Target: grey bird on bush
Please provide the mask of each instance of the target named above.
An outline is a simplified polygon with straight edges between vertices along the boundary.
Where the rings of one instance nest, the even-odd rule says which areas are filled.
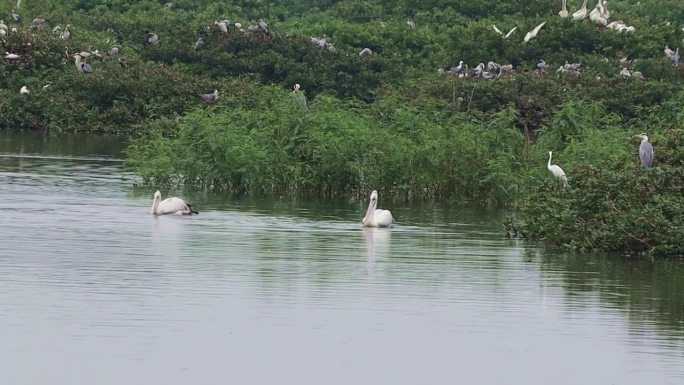
[[[215,91],[213,93],[203,94],[198,94],[202,101],[206,103],[214,103],[218,101],[218,99],[219,95],[217,90],[213,90]]]
[[[654,159],[654,152],[652,144],[649,141],[649,139],[646,133],[636,135],[631,138],[634,139],[640,139],[641,143],[639,149],[639,154],[640,160],[643,166],[647,168],[652,167]]]
[[[194,43],[193,47],[195,51],[199,51],[199,50],[203,49],[203,48],[205,44],[202,38],[200,36],[197,41]]]
[[[158,44],[159,40],[159,38],[157,34],[151,32],[146,35],[146,42],[150,44]]]

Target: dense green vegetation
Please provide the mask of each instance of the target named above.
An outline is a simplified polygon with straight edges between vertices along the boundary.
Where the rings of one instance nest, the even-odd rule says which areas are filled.
[[[162,2],[36,0],[21,5],[17,10],[24,19],[17,25],[10,18],[11,3],[0,5],[5,24],[19,30],[0,39],[5,51],[22,55],[21,60],[0,60],[0,127],[63,131],[113,132],[134,135],[128,160],[150,184],[175,183],[245,192],[273,192],[297,194],[366,194],[371,189],[412,199],[439,198],[459,204],[502,205],[520,209],[508,225],[511,233],[578,248],[682,255],[682,157],[678,155],[684,118],[684,65],[672,66],[662,48],[684,46],[684,3],[672,0],[640,2],[610,1],[611,21],[623,20],[637,29],[633,34],[598,28],[590,21],[578,22],[558,17],[560,1],[384,1],[240,1],[221,3],[198,0]],[[514,74],[493,79],[461,78],[436,72],[462,60],[473,68],[480,62],[513,63]],[[638,143],[627,138],[646,131],[656,147],[656,167],[642,170],[637,155]],[[71,55],[81,51],[107,52],[112,46],[120,47],[120,54],[86,59],[93,68],[91,75],[77,72]],[[569,188],[559,189],[546,169],[548,150],[568,175]],[[242,32],[232,26],[224,35],[213,22],[225,19],[240,22],[243,29],[263,18],[270,31]],[[582,77],[559,76],[555,70],[565,62],[582,62]],[[642,73],[645,79],[620,79],[621,57],[636,59],[628,68]],[[217,90],[220,96],[216,104],[204,104],[196,94]],[[547,22],[536,38],[523,44],[524,34],[542,21]],[[335,46],[334,52],[311,44],[310,37],[325,38]],[[552,66],[542,77],[531,70],[541,58]],[[65,41],[52,29],[69,23],[73,34]],[[507,40],[490,28],[493,23],[505,32],[518,28]],[[159,36],[159,44],[147,44],[144,36],[151,31]],[[35,16],[47,19],[41,28],[28,27]],[[200,36],[206,44],[199,52],[192,46]],[[294,82],[302,85],[302,94],[291,93]],[[358,55],[365,46],[375,53],[369,57]],[[24,84],[32,92],[26,96],[17,92]],[[570,1],[570,13],[579,8],[579,1]],[[406,25],[409,18],[416,22],[415,29]]]

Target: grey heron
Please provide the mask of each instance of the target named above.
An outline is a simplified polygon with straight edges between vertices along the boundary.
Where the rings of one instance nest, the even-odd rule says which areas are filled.
[[[113,56],[113,55],[117,55],[119,52],[119,48],[115,46],[111,48],[110,49],[108,52],[109,54]]]
[[[549,159],[547,164],[547,168],[556,179],[557,180],[563,184],[564,188],[568,184],[566,175],[564,171],[557,165],[553,164],[552,166],[551,162],[552,156],[552,151],[549,151]]]
[[[641,143],[639,149],[639,155],[641,163],[644,167],[648,168],[652,167],[654,160],[654,152],[652,144],[649,141],[649,139],[645,132],[641,134],[631,137],[637,139],[641,139]]]
[[[370,56],[374,54],[370,48],[364,48],[359,54],[359,56],[363,56],[366,55]]]
[[[17,14],[13,8],[11,11],[11,16],[13,20],[15,23],[19,23],[21,22],[21,18],[20,15]]]
[[[198,94],[198,95],[203,102],[208,103],[214,103],[218,101],[218,99],[219,95],[217,90],[213,90],[215,91],[212,93],[202,94]]]
[[[197,41],[194,43],[193,48],[196,51],[203,49],[205,44],[202,38],[200,36]]]
[[[159,38],[157,34],[152,32],[146,34],[146,42],[149,44],[158,44],[159,40]]]
[[[678,47],[670,59],[673,66],[678,66],[680,58],[679,52],[679,48]]]
[[[262,20],[260,20],[257,24],[259,30],[260,30],[266,34],[269,34],[269,29],[267,23]]]
[[[293,85],[293,89],[292,94],[297,98],[298,102],[304,109],[308,109],[308,104],[305,96],[301,91],[300,93],[301,85],[297,83]]]
[[[33,28],[37,28],[43,25],[46,21],[44,18],[37,17],[33,19],[31,25]]]

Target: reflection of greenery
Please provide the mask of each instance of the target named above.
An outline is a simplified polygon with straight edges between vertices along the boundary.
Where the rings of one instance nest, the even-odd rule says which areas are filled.
[[[684,342],[684,278],[684,265],[675,261],[667,260],[646,261],[642,260],[625,260],[621,258],[571,254],[569,255],[546,255],[541,260],[542,274],[546,276],[549,285],[561,284],[569,297],[589,295],[593,296],[597,294],[601,301],[609,305],[623,310],[629,320],[643,326],[645,319],[669,338],[678,338]],[[564,279],[557,279],[560,274]]]

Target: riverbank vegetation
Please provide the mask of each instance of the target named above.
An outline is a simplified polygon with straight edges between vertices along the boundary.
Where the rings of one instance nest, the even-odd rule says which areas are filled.
[[[454,2],[348,1],[209,2],[198,0],[121,2],[36,0],[14,9],[24,18],[19,24],[10,20],[11,3],[0,4],[9,31],[1,39],[4,50],[21,58],[0,60],[0,127],[58,131],[114,132],[133,136],[128,162],[151,184],[173,183],[251,193],[272,192],[293,194],[364,195],[371,189],[406,199],[443,199],[454,203],[505,206],[518,209],[508,225],[509,233],[576,248],[673,254],[683,254],[681,204],[682,158],[677,155],[684,121],[684,65],[675,66],[662,49],[684,47],[684,6],[677,1],[663,0],[638,3],[610,1],[611,21],[622,20],[636,31],[622,32],[558,16],[561,1]],[[656,165],[647,171],[639,165],[638,142],[628,137],[646,131],[656,149]],[[549,150],[568,176],[569,187],[560,189],[545,167]],[[492,70],[493,78],[473,77],[473,67],[491,61],[514,66],[510,74]],[[73,54],[85,51],[93,73],[82,73],[75,68]],[[547,22],[536,37],[524,44],[525,33],[543,21]],[[566,62],[581,63],[580,73],[555,71]],[[204,103],[197,94],[218,90],[216,102]],[[461,60],[469,65],[469,78],[461,78],[456,68]],[[496,32],[493,23],[504,32],[517,28],[507,39]],[[550,65],[542,73],[534,68],[541,59]],[[148,32],[160,37],[157,43],[148,43]],[[36,16],[46,20],[39,26],[30,26]],[[624,67],[634,75],[627,79],[619,73]],[[267,27],[248,31],[262,19]],[[579,1],[570,1],[570,14],[579,7]],[[60,35],[70,23],[70,37]],[[370,48],[372,55],[359,55],[363,48]],[[301,90],[293,94],[292,85],[301,84]],[[194,48],[200,37],[204,47]],[[26,85],[30,94],[18,93]],[[106,53],[117,46],[118,54]]]

